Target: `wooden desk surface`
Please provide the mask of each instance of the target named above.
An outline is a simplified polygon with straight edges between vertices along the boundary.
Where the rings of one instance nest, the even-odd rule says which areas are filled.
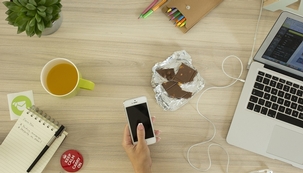
[[[35,104],[66,126],[69,135],[45,169],[44,173],[55,173],[64,172],[59,163],[59,157],[66,149],[77,149],[84,155],[85,162],[83,168],[78,172],[89,173],[108,173],[117,172],[132,173],[133,169],[121,145],[123,131],[126,121],[122,104],[123,100],[141,95],[145,95],[148,99],[152,115],[157,117],[155,128],[162,130],[160,143],[150,146],[153,162],[153,172],[157,173],[196,172],[186,161],[186,151],[191,145],[208,139],[213,133],[212,127],[206,120],[199,116],[195,108],[198,96],[194,97],[187,105],[174,112],[164,111],[157,105],[150,82],[151,78],[151,69],[156,63],[164,60],[175,51],[186,50],[192,57],[194,65],[206,81],[206,88],[212,86],[223,86],[233,82],[221,72],[221,61],[227,56],[232,54],[241,58],[245,67],[243,78],[246,74],[246,65],[250,56],[261,1],[253,0],[226,0],[185,34],[180,31],[169,22],[167,17],[159,10],[146,19],[137,19],[142,10],[150,4],[151,0],[108,0],[86,1],[75,0],[62,2],[63,24],[57,32],[49,36],[28,38],[25,34],[16,35],[17,29],[7,24],[4,5],[0,5],[0,67],[0,139],[2,143],[15,121],[10,121],[7,100],[7,94],[29,90],[33,90]],[[267,168],[273,169],[275,173],[289,172],[298,173],[303,171],[282,162],[263,157],[227,144],[225,140],[243,83],[238,82],[232,87],[225,89],[208,91],[202,98],[199,104],[201,112],[212,120],[216,125],[218,132],[213,142],[220,144],[230,153],[230,172],[237,173],[247,173],[251,171]],[[84,78],[94,81],[96,85],[93,91],[82,90],[76,97],[65,99],[54,98],[46,93],[40,84],[39,77],[41,69],[46,62],[57,57],[68,58],[78,66]],[[263,11],[256,43],[257,49],[275,21],[279,13]],[[224,172],[227,162],[225,153],[219,148],[211,148],[213,167],[208,172],[215,173]],[[209,165],[206,150],[208,145],[191,150],[192,163],[205,169]],[[234,76],[238,76],[240,67],[236,60],[232,59],[225,66],[227,72]]]

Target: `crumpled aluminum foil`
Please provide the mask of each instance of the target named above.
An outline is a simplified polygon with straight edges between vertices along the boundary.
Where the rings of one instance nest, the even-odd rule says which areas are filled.
[[[168,96],[167,92],[165,90],[162,86],[162,82],[163,83],[167,82],[167,79],[164,78],[158,74],[157,69],[166,69],[173,68],[176,74],[178,72],[179,68],[179,66],[183,63],[196,70],[192,64],[192,60],[190,55],[184,50],[180,51],[175,52],[163,62],[156,63],[152,69],[152,75],[151,84],[155,93],[155,97],[158,104],[165,110],[174,111],[178,109],[184,105],[200,91],[204,88],[205,85],[204,80],[198,72],[192,81],[181,85],[182,90],[189,92],[192,92],[192,97],[188,99],[180,98],[182,99],[173,98]]]

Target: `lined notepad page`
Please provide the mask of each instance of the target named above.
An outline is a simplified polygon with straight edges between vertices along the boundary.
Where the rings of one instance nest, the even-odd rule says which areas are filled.
[[[26,171],[48,142],[52,137],[57,129],[51,130],[52,126],[46,127],[49,125],[43,123],[43,121],[39,122],[39,118],[35,119],[36,116],[31,117],[31,113],[27,114],[28,111],[24,111],[8,135],[3,142],[0,147],[0,158],[1,172],[10,173],[26,173]],[[67,133],[66,132],[57,138],[47,151],[31,171],[31,173],[41,173],[56,151],[65,138]]]

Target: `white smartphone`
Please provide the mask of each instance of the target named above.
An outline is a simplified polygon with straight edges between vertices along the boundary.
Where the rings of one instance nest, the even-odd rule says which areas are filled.
[[[145,131],[145,139],[148,145],[156,143],[156,138],[154,132],[154,130],[151,117],[149,111],[147,102],[147,98],[145,96],[141,96],[141,97],[130,99],[123,102],[129,126],[130,133],[131,135],[132,141],[135,145],[138,141],[137,134],[137,126],[140,122],[144,125]]]

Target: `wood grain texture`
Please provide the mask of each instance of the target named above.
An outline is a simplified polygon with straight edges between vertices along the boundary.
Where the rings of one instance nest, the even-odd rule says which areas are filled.
[[[72,1],[62,1],[63,24],[55,34],[39,38],[35,37],[29,38],[24,34],[16,35],[17,29],[7,24],[5,10],[5,6],[0,6],[0,107],[0,144],[13,126],[14,121],[10,121],[7,100],[7,94],[29,90],[33,90],[36,105],[66,126],[69,134],[46,168],[44,173],[55,173],[64,172],[59,163],[60,156],[65,150],[72,149],[80,150],[84,157],[84,165],[80,173],[111,173],[115,172],[132,173],[133,169],[121,145],[123,129],[126,123],[122,102],[129,98],[144,95],[148,98],[151,114],[156,117],[155,128],[162,131],[160,143],[150,146],[153,162],[153,173],[173,173],[196,172],[186,161],[186,151],[192,145],[207,139],[214,133],[211,125],[196,112],[197,95],[185,106],[174,112],[165,111],[157,105],[151,85],[151,69],[156,63],[164,60],[175,51],[185,50],[192,56],[193,64],[205,80],[206,84],[205,88],[212,86],[224,86],[233,82],[221,72],[221,61],[228,55],[237,55],[243,62],[245,70],[242,79],[247,74],[246,65],[250,56],[261,2],[256,0],[225,0],[215,9],[192,28],[188,33],[184,34],[172,25],[159,9],[146,19],[137,19],[142,10],[150,4],[151,0],[130,0],[126,1],[116,0],[88,0],[84,1],[74,0]],[[199,107],[202,113],[213,121],[217,128],[217,134],[213,142],[221,145],[230,153],[230,172],[237,173],[244,173],[265,168],[269,168],[280,173],[298,173],[302,171],[287,164],[274,160],[237,148],[226,143],[226,137],[243,83],[237,83],[230,88],[218,90],[211,90],[204,94],[199,103]],[[44,91],[39,80],[40,71],[46,62],[57,57],[68,58],[77,65],[84,78],[94,81],[96,85],[93,91],[81,90],[76,97],[65,99],[54,98]],[[263,11],[257,36],[256,45],[257,50],[279,14],[267,11]],[[213,167],[207,172],[214,173],[225,172],[226,156],[220,148],[211,148]],[[193,164],[204,169],[209,165],[205,145],[192,150],[191,155]],[[224,67],[231,76],[238,76],[240,69],[239,63],[231,58]]]

